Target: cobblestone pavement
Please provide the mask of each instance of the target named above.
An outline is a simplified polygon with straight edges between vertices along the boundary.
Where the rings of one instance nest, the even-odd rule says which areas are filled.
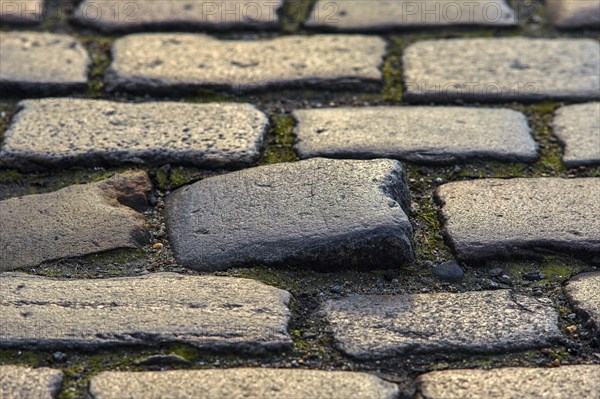
[[[599,398],[600,392],[600,4],[599,0],[257,0],[0,0],[0,398],[388,398]]]

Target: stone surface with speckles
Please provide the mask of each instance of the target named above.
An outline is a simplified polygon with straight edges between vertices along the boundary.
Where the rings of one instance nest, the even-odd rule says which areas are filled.
[[[522,179],[489,179],[449,183],[437,188],[436,197],[442,204],[441,210],[444,221],[444,231],[458,257],[465,260],[487,259],[497,257],[508,258],[518,256],[544,256],[551,252],[560,252],[593,260],[600,258],[600,202],[597,197],[600,192],[600,178],[563,179],[559,178],[528,178]]]
[[[175,191],[166,200],[166,226],[178,261],[186,267],[206,271],[215,271],[241,266],[294,264],[300,267],[330,270],[338,268],[376,268],[397,267],[413,258],[411,240],[412,228],[405,212],[410,209],[409,196],[402,165],[398,161],[386,160],[358,161],[317,158],[298,162],[268,165],[209,178]]]
[[[515,162],[530,162],[538,159],[537,146],[531,135],[526,116],[513,110],[458,107],[365,107],[297,110],[292,114],[298,122],[295,131],[297,138],[294,147],[302,158],[321,156],[336,158],[394,158],[413,162],[442,164],[478,160],[495,160]]]
[[[337,300],[326,301],[321,310],[332,327],[336,346],[345,353],[358,359],[372,359],[416,353],[447,352],[476,353],[490,353],[512,351],[547,346],[561,339],[562,335],[558,323],[558,315],[549,300],[529,297],[504,290],[457,293],[443,293],[376,296],[351,296]]]
[[[556,112],[553,124],[553,133],[565,144],[565,152],[563,158],[564,163],[569,167],[574,167],[584,165],[596,165],[600,164],[600,103],[596,103],[580,104],[561,107]]]
[[[0,22],[13,24],[24,25],[39,23],[43,15],[44,7],[44,0],[0,0]]]
[[[0,232],[0,271],[36,266],[46,261],[79,256],[123,248],[136,248],[147,242],[148,238],[144,217],[140,211],[145,210],[147,197],[153,186],[145,171],[133,171],[115,175],[109,179],[98,182],[71,186],[53,192],[12,198],[0,202],[0,214],[2,218]]]
[[[600,98],[600,45],[597,40],[585,39],[488,38],[429,40],[417,42],[406,49],[403,56],[403,69],[406,88],[405,97],[406,101],[425,101],[448,102],[459,100],[489,102],[520,101],[583,100]]]
[[[291,369],[235,368],[224,370],[209,369],[205,370],[184,370],[157,372],[104,372],[92,378],[89,391],[93,399],[133,399],[137,398],[156,399],[167,397],[175,397],[179,399],[288,399],[292,398],[363,399],[396,399],[399,391],[396,385],[369,374],[356,372]]]
[[[157,34],[134,34],[118,39],[112,49],[113,61],[107,72],[106,77],[109,88],[132,90],[148,90],[161,92],[175,90],[188,91],[204,87],[231,90],[237,92],[252,91],[275,87],[362,88],[361,87],[381,86],[382,74],[380,68],[387,43],[378,37],[347,35],[288,36],[279,38],[248,41],[240,40],[221,40],[202,34]]]
[[[60,370],[48,368],[32,368],[13,365],[0,365],[0,398],[5,399],[51,399],[55,398],[61,386],[63,379],[63,374]],[[3,322],[8,321],[3,318]]]
[[[0,331],[0,346],[7,347],[33,346],[40,348],[94,348],[121,345],[157,345],[171,343],[184,343],[206,350],[222,350],[255,353],[279,349],[292,343],[286,329],[291,315],[288,306],[291,297],[289,293],[254,280],[237,278],[206,276],[190,276],[171,273],[156,273],[143,276],[105,279],[61,280],[16,273],[2,273],[0,277],[0,298],[2,309],[3,327]]]
[[[37,92],[66,93],[72,90],[87,88],[87,70],[90,61],[87,52],[81,43],[73,37],[66,35],[49,33],[17,31],[13,32],[3,32],[0,36],[0,90],[15,90],[29,92]]]
[[[259,160],[264,135],[268,128],[268,118],[251,104],[192,104],[169,102],[155,102],[132,104],[98,100],[45,98],[40,100],[27,100],[20,103],[19,110],[5,135],[0,154],[0,165],[25,169],[36,167],[67,167],[75,165],[96,166],[127,164],[178,164],[209,167],[227,167],[248,166]]]
[[[424,374],[417,378],[417,388],[422,399],[506,399],[529,398],[564,399],[581,398],[594,398],[600,391],[600,365],[565,365],[558,368],[536,368],[514,367],[489,370],[480,370],[464,369],[437,371]]]
[[[600,271],[581,274],[574,277],[569,280],[565,288],[566,293],[569,300],[575,309],[587,315],[592,324],[598,329],[600,329]]]
[[[588,27],[592,28],[600,26],[600,2],[597,0],[549,0],[545,2],[546,12],[553,24],[560,28],[584,28]]]

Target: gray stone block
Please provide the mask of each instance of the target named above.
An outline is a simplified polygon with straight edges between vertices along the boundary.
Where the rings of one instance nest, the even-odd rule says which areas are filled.
[[[553,133],[561,140],[565,147],[565,153],[563,157],[563,162],[569,167],[574,167],[584,165],[595,165],[600,164],[600,103],[590,103],[586,104],[572,105],[559,108],[555,115],[553,126]]]
[[[63,373],[59,370],[47,368],[32,368],[9,365],[0,365],[0,397],[3,399],[51,399],[55,398],[61,386],[63,379]],[[2,322],[6,322],[5,318]]]
[[[600,2],[597,0],[549,0],[545,2],[546,12],[553,24],[560,28],[587,28],[585,27],[598,28],[600,25]]]
[[[570,279],[565,288],[565,292],[569,300],[576,310],[588,316],[591,323],[596,329],[600,329],[600,271],[587,273],[578,275]]]
[[[27,25],[39,23],[42,17],[44,9],[44,0],[0,0],[0,22],[21,25]]]

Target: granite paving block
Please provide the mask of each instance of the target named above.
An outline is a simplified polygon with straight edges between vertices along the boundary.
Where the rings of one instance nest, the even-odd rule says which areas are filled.
[[[565,106],[558,109],[555,115],[553,126],[553,132],[561,141],[565,147],[565,153],[563,157],[563,162],[569,167],[575,167],[585,165],[595,165],[600,164],[600,103],[589,103],[584,104]]]
[[[54,399],[60,389],[63,379],[63,373],[59,370],[48,368],[32,368],[13,365],[0,365],[0,398],[5,399]]]
[[[589,317],[590,323],[600,330],[600,271],[584,273],[571,278],[568,282],[565,288],[566,294],[569,300],[575,309]]]
[[[560,28],[568,28],[572,29],[579,28],[598,28],[600,25],[600,2],[597,0],[549,0],[545,2],[546,12],[553,24]]]
[[[27,25],[39,23],[42,18],[44,10],[44,0],[0,0],[0,22],[21,25]]]

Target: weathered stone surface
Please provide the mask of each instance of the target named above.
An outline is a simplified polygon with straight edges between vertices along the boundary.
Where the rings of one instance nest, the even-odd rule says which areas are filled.
[[[596,27],[600,26],[600,2],[597,0],[551,0],[545,2],[546,12],[555,26],[562,28],[571,28]]]
[[[600,98],[600,45],[597,40],[584,39],[478,38],[474,39],[433,40],[417,42],[406,49],[403,59],[406,89],[405,98],[410,101],[451,101],[456,100],[491,101],[578,100]]]
[[[553,125],[554,134],[565,144],[565,153],[563,157],[563,161],[567,166],[571,167],[583,165],[589,165],[600,164],[600,103],[587,103],[589,104],[572,105],[559,108],[556,113]]]
[[[113,345],[155,345],[172,342],[185,343],[207,350],[229,350],[257,352],[289,345],[291,340],[286,330],[290,315],[287,305],[291,299],[289,293],[254,280],[207,276],[187,276],[170,273],[157,273],[139,277],[81,280],[60,280],[15,273],[0,274],[0,293],[3,321],[0,331],[0,346],[29,346],[46,348],[67,347],[98,348]]]
[[[78,256],[122,248],[134,248],[143,244],[148,238],[143,216],[139,211],[146,207],[146,195],[152,188],[152,184],[145,172],[126,172],[99,182],[80,185],[73,185],[54,192],[8,199],[0,202],[0,214],[2,219],[0,231],[0,270],[10,270],[19,268],[36,266],[45,261]]]
[[[4,23],[19,24],[34,24],[40,22],[42,17],[44,2],[43,0],[0,0],[0,22]]]
[[[513,10],[502,0],[487,0],[475,2],[448,0],[432,2],[428,0],[358,0],[333,2],[328,0],[319,0],[315,5],[309,18],[305,23],[306,26],[330,29],[340,31],[363,31],[384,30],[398,28],[433,27],[464,25],[487,26],[511,26],[517,23],[516,16]]]
[[[336,345],[347,354],[360,359],[376,358],[413,353],[441,352],[486,353],[520,350],[548,345],[561,338],[557,312],[553,308],[551,302],[512,293],[507,290],[460,293],[443,293],[387,296],[351,296],[338,300],[331,300],[325,303],[322,310],[333,329]]]
[[[380,68],[387,44],[379,37],[339,35],[292,36],[252,41],[220,40],[202,34],[133,34],[117,40],[112,49],[113,61],[107,72],[107,81],[111,87],[133,90],[189,90],[201,87],[224,88],[236,91],[256,90],[271,87],[296,87],[300,86],[356,88],[364,84],[377,86],[381,83],[382,75]]]
[[[600,365],[574,365],[557,368],[504,368],[489,370],[447,370],[427,373],[420,376],[417,380],[418,389],[423,399],[488,399],[543,398],[552,399],[595,398],[600,390]]]
[[[296,110],[293,114],[298,122],[295,132],[298,137],[294,147],[302,158],[321,156],[340,158],[393,158],[426,163],[452,163],[479,159],[509,161],[533,161],[538,158],[537,146],[530,134],[530,130],[525,116],[518,112],[506,109],[491,109],[456,107],[367,107],[363,108],[343,108]]]
[[[314,398],[343,399],[349,398],[360,399],[396,399],[398,392],[398,387],[375,376],[364,373],[332,371],[252,368],[221,370],[184,370],[157,372],[103,372],[91,380],[89,391],[93,399],[122,399],[175,397],[179,399],[219,399],[223,398],[240,399]]]
[[[600,179],[596,178],[566,179],[548,178],[498,180],[489,179],[451,183],[439,187],[435,195],[442,204],[442,213],[445,220],[445,232],[458,256],[463,259],[475,260],[496,257],[509,257],[521,255],[543,255],[551,251],[565,252],[575,256],[600,258],[600,202],[597,197],[600,190]]]
[[[82,164],[88,167],[132,163],[145,163],[156,164],[169,163],[199,166],[222,167],[251,165],[259,159],[264,135],[268,127],[268,118],[253,106],[248,104],[192,104],[169,102],[154,102],[138,104],[129,104],[98,100],[60,99],[25,100],[19,104],[20,110],[5,135],[0,155],[0,164],[24,169],[36,166],[57,166],[61,167]]]
[[[10,365],[2,365],[0,368],[0,398],[5,399],[23,399],[27,398],[36,399],[54,399],[63,381],[63,373],[59,370],[47,368],[37,368],[35,369]]]
[[[587,273],[578,275],[569,280],[565,288],[568,299],[577,310],[587,315],[593,325],[600,330],[600,271]]]
[[[184,0],[172,1],[138,0],[134,2],[127,0],[85,0],[79,6],[75,13],[76,21],[81,24],[95,27],[104,31],[116,31],[166,28],[189,29],[207,29],[272,28],[277,27],[278,23],[277,10],[283,5],[283,0]]]
[[[73,37],[60,34],[33,32],[3,32],[0,36],[0,90],[18,90],[30,92],[64,92],[75,89],[85,88],[87,83],[87,70],[89,62],[89,58],[86,51],[81,43]]]
[[[411,236],[412,228],[404,210],[409,208],[409,196],[401,163],[390,160],[358,161],[318,159],[264,166],[209,178],[174,192],[166,199],[166,224],[176,257],[183,266],[206,271],[222,270],[236,266],[294,264],[299,266],[325,269],[346,268],[380,268],[397,266],[412,258]]]

